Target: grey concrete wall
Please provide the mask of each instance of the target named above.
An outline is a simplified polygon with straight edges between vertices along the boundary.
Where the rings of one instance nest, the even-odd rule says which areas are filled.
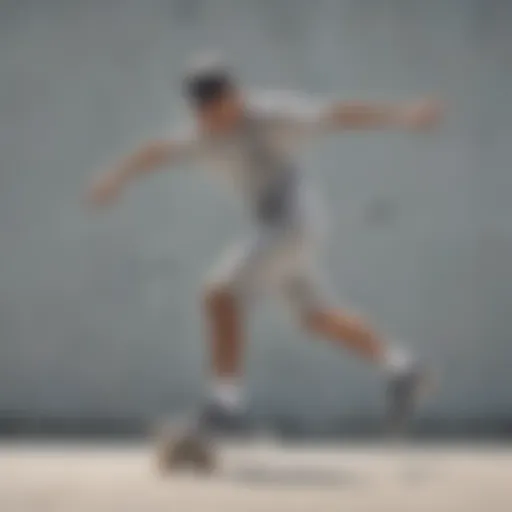
[[[199,400],[203,389],[205,356],[197,299],[203,273],[224,246],[244,225],[234,204],[200,172],[181,171],[155,176],[134,188],[109,212],[99,214],[86,210],[81,197],[92,171],[140,141],[168,130],[185,112],[179,98],[179,75],[189,54],[209,46],[225,51],[250,85],[288,87],[348,98],[398,99],[428,92],[440,95],[448,106],[448,119],[440,133],[423,137],[393,133],[347,134],[315,147],[304,159],[329,204],[333,237],[326,256],[333,286],[347,303],[369,314],[377,326],[409,343],[441,367],[444,389],[424,414],[431,419],[508,417],[512,410],[512,341],[508,332],[512,302],[512,200],[512,101],[512,3],[501,0],[358,0],[171,0],[1,1],[0,12],[0,416],[85,418],[127,416],[143,418]],[[263,308],[254,315],[248,359],[248,384],[257,408],[267,412],[279,412],[313,424],[379,413],[379,376],[369,368],[327,346],[309,343],[296,328]]]

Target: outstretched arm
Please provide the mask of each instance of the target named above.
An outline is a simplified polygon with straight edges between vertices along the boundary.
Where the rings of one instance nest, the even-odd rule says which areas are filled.
[[[160,140],[149,142],[143,145],[109,169],[95,178],[89,190],[89,200],[96,205],[107,205],[116,199],[127,184],[137,177],[161,168],[165,165],[180,162],[190,154],[192,149],[190,143],[179,141]]]
[[[428,98],[405,102],[339,101],[324,102],[298,94],[290,93],[282,93],[275,97],[275,103],[274,112],[277,112],[277,119],[293,133],[301,135],[310,135],[341,130],[360,130],[394,128],[412,130],[425,130],[433,128],[439,123],[441,116],[441,106],[439,102]]]
[[[326,127],[333,129],[364,129],[397,128],[416,130],[424,130],[432,128],[439,122],[441,114],[441,107],[438,102],[430,99],[422,99],[417,101],[397,103],[361,102],[339,102],[329,105],[322,115]]]

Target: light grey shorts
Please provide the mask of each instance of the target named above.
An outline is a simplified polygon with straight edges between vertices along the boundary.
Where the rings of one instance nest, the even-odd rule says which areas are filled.
[[[237,243],[229,248],[209,274],[208,284],[214,287],[219,286],[229,290],[242,299],[251,299],[265,292],[275,292],[284,299],[291,309],[300,314],[320,308],[325,302],[325,287],[321,285],[317,265],[318,236],[304,226],[273,225],[275,226],[258,226],[246,240]]]

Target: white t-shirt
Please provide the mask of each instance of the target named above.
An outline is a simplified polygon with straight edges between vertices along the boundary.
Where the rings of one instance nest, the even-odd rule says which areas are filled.
[[[301,208],[301,178],[295,163],[295,153],[307,139],[324,132],[328,129],[324,104],[291,92],[269,92],[247,94],[245,99],[246,115],[238,128],[227,135],[209,135],[202,133],[195,127],[180,130],[180,135],[175,139],[178,143],[179,157],[195,160],[216,171],[227,178],[242,195],[254,219],[260,222],[272,223],[292,218]]]

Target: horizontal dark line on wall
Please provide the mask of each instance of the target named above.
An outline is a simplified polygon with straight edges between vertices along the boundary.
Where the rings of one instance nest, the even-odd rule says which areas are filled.
[[[37,438],[56,439],[60,438],[77,439],[140,439],[148,436],[151,432],[152,422],[134,418],[89,417],[85,418],[71,417],[44,417],[5,415],[0,415],[0,436],[6,438]],[[415,438],[428,440],[457,439],[512,439],[512,416],[510,417],[477,417],[452,419],[440,418],[427,419],[419,421],[414,425],[411,435]],[[266,429],[284,439],[312,439],[317,438],[334,439],[338,438],[361,439],[375,439],[383,435],[383,426],[373,418],[348,418],[335,422],[331,422],[320,427],[313,427],[290,417],[266,418]]]

